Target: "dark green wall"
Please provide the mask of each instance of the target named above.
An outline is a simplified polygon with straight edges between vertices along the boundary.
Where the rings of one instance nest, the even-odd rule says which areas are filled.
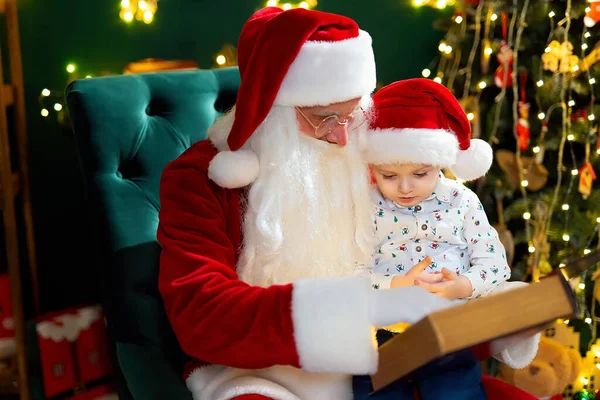
[[[43,305],[44,310],[56,309],[79,302],[98,301],[99,285],[83,275],[94,271],[89,255],[94,235],[88,228],[84,215],[85,202],[74,142],[70,132],[60,128],[55,118],[41,118],[38,97],[43,87],[63,91],[69,78],[64,66],[73,61],[82,73],[96,74],[103,70],[119,74],[125,64],[146,58],[193,59],[203,68],[210,68],[217,53],[224,43],[236,44],[239,31],[247,18],[265,3],[258,0],[161,0],[153,24],[134,23],[128,26],[119,19],[119,0],[18,0],[31,152],[31,178]],[[442,34],[433,30],[433,22],[442,12],[428,8],[414,9],[408,0],[320,0],[317,9],[344,14],[357,20],[360,26],[371,33],[374,43],[379,81],[384,84],[399,79],[418,76],[437,54],[437,44]],[[67,233],[58,235],[59,229]]]

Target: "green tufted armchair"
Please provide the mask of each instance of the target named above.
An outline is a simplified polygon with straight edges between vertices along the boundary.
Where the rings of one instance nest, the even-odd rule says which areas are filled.
[[[160,248],[156,240],[159,205],[159,182],[164,167],[192,144],[206,138],[206,130],[218,116],[234,104],[239,84],[239,71],[234,67],[213,70],[176,71],[133,75],[123,75],[80,80],[71,83],[66,90],[66,97],[86,185],[93,225],[90,230],[90,239],[95,240],[98,250],[94,257],[103,272],[104,304],[119,394],[121,400],[192,399],[181,379],[181,368],[186,360],[168,323],[158,289],[158,272]]]

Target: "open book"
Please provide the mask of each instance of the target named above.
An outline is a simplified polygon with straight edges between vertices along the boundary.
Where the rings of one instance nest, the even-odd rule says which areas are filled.
[[[471,301],[461,305],[432,313],[428,315],[379,347],[379,364],[377,373],[371,376],[374,392],[379,390],[399,379],[408,377],[415,371],[442,357],[465,350],[480,350],[491,344],[494,340],[523,333],[529,331],[540,331],[560,318],[571,318],[578,312],[574,294],[568,282],[569,278],[577,275],[589,268],[600,260],[600,250],[581,258],[570,262],[563,268],[559,268],[538,282],[527,286]]]

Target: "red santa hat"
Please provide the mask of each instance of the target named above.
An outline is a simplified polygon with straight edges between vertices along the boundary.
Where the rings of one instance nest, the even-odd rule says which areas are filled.
[[[219,120],[208,131],[208,136],[219,152],[209,164],[209,177],[222,187],[237,188],[250,184],[258,175],[259,165],[257,156],[245,144],[258,127],[265,119],[274,105],[295,106],[322,106],[370,95],[376,86],[376,71],[371,37],[367,32],[360,30],[356,22],[344,16],[300,8],[284,11],[276,7],[266,7],[255,13],[244,25],[238,43],[238,63],[241,80],[235,109]]]
[[[370,164],[420,163],[449,168],[458,179],[473,180],[485,175],[491,166],[493,159],[492,147],[485,141],[478,139],[471,139],[471,125],[466,114],[455,97],[446,87],[431,80],[422,78],[416,78],[395,82],[381,89],[373,97],[373,105],[375,112],[371,122],[367,141],[366,158]]]

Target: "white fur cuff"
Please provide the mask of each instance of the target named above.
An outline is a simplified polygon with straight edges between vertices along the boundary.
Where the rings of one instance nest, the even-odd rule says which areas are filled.
[[[308,372],[351,374],[358,375],[375,373],[377,367],[378,355],[374,328],[369,319],[369,298],[371,290],[371,283],[369,277],[345,277],[294,281],[292,312],[295,340],[301,367]]]
[[[522,369],[529,365],[535,357],[538,351],[539,342],[541,337],[541,332],[528,337],[521,337],[517,336],[500,339],[492,343],[492,354],[494,358],[514,369]]]

